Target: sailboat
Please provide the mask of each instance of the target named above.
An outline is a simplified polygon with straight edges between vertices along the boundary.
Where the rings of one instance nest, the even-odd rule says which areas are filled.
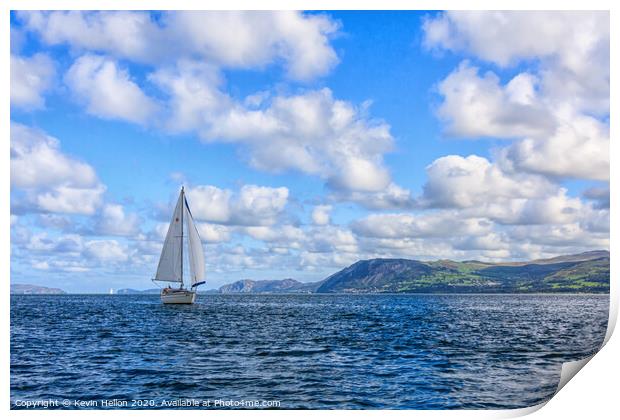
[[[164,282],[169,284],[161,290],[161,301],[165,304],[192,304],[195,300],[197,287],[205,283],[205,268],[204,253],[201,240],[199,235],[185,195],[184,188],[182,187],[166,236],[155,276],[152,280],[156,282]],[[189,255],[189,279],[184,278],[184,255]],[[178,283],[178,287],[171,287],[172,283]],[[187,252],[184,254],[184,247],[187,247]]]

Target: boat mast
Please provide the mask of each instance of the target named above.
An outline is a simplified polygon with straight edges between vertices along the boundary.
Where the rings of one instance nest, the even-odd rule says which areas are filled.
[[[181,239],[180,243],[181,247],[181,284],[180,288],[183,289],[184,284],[183,283],[183,223],[184,225],[183,216],[185,207],[184,190],[184,186],[182,186],[181,193],[182,206],[181,213]]]

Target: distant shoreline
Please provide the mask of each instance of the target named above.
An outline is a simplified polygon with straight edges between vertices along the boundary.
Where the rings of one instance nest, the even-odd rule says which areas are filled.
[[[242,279],[219,287],[200,291],[200,295],[215,294],[401,294],[489,295],[498,294],[516,295],[539,294],[610,294],[610,253],[605,250],[598,250],[540,260],[516,262],[492,263],[473,260],[463,261],[442,260],[424,261],[399,258],[378,258],[359,261],[319,281],[313,282],[301,282],[293,278],[262,280]],[[28,284],[11,284],[11,294],[65,294],[63,290]],[[154,288],[143,290],[123,288],[110,295],[135,295],[160,294],[160,289]],[[92,293],[102,295],[107,293]]]
[[[498,295],[528,296],[537,295],[560,295],[564,296],[573,295],[610,295],[610,292],[513,292],[500,293],[496,292],[463,293],[445,292],[431,292],[427,293],[421,292],[404,292],[400,293],[394,292],[371,292],[349,293],[336,292],[314,293],[293,292],[281,293],[250,292],[238,293],[197,293],[201,296],[391,296],[405,296],[412,295],[427,296],[432,295],[443,296],[479,296],[484,295],[489,296]],[[54,294],[37,294],[11,293],[11,296],[56,296],[60,297],[67,296],[107,296],[111,297],[128,296],[158,296],[160,295],[150,293],[120,294],[98,293],[70,293],[69,292]]]

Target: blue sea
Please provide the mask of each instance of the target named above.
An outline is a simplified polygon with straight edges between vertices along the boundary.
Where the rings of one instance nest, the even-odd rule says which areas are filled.
[[[202,405],[189,408],[380,409],[493,409],[526,407],[545,401],[553,395],[558,382],[562,362],[583,358],[596,352],[604,338],[608,316],[609,295],[199,295],[196,304],[187,306],[163,306],[157,295],[95,295],[11,296],[11,341],[10,346],[11,408],[26,408],[54,408],[187,408],[189,403]]]

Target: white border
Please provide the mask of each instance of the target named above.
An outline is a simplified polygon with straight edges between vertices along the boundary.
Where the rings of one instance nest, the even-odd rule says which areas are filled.
[[[264,0],[260,2],[245,0],[233,0],[214,2],[201,2],[190,0],[127,0],[122,2],[100,1],[58,0],[52,2],[40,0],[11,0],[0,3],[2,18],[0,22],[0,44],[3,60],[0,69],[4,97],[0,105],[0,131],[3,143],[0,189],[3,198],[0,202],[2,241],[0,245],[2,252],[1,269],[3,274],[5,303],[2,318],[4,327],[2,331],[2,384],[0,389],[4,408],[12,418],[81,418],[85,417],[102,418],[110,416],[110,411],[9,411],[10,386],[9,367],[10,320],[9,305],[10,251],[9,198],[10,194],[9,121],[9,50],[10,40],[9,10],[14,9],[94,9],[108,10],[117,9],[141,10],[190,9],[288,9],[331,10],[342,9],[365,10],[375,9],[460,10],[466,9],[589,10],[611,10],[611,45],[616,47],[618,12],[614,2],[601,0],[552,2],[548,0],[502,0],[500,8],[497,1],[461,1],[455,0],[406,2],[394,0],[325,1],[292,0],[288,1]],[[541,419],[551,418],[582,419],[587,416],[597,418],[610,418],[610,413],[618,413],[618,398],[615,389],[618,382],[620,345],[617,338],[610,338],[616,322],[619,302],[616,253],[612,252],[611,267],[611,293],[610,322],[606,338],[607,345],[583,368],[578,380],[572,381],[546,404],[520,410],[456,411],[391,411],[387,410],[371,411],[222,411],[183,411],[183,416],[195,418],[210,416],[221,418],[244,418],[248,416],[263,418],[308,418],[317,416],[335,418],[349,417],[380,418],[387,416],[394,418],[459,418],[468,419],[516,417],[534,412],[530,417]],[[181,413],[164,410],[160,411],[115,411],[113,415],[134,418],[160,418]],[[618,209],[618,196],[614,192],[619,171],[611,164],[611,209]],[[616,83],[612,82],[610,115],[615,117],[614,106],[617,95]],[[616,55],[612,46],[611,51],[611,75],[617,75]],[[611,243],[615,243],[616,221],[612,212],[611,223]],[[620,150],[616,141],[611,141],[611,156],[619,156]],[[611,138],[615,138],[615,118],[611,118]]]

